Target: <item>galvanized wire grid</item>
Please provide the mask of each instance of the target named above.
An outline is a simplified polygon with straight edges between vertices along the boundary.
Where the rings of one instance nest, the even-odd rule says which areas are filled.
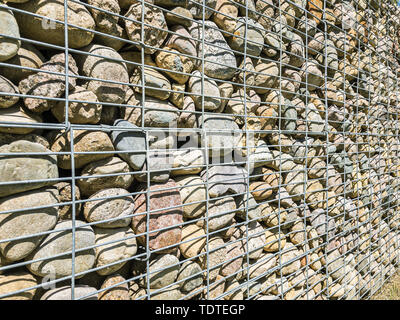
[[[0,46],[17,44],[26,51],[0,61],[0,211],[3,217],[0,222],[0,298],[47,299],[257,299],[369,299],[396,270],[399,260],[398,217],[398,134],[399,8],[384,1],[259,0],[103,1],[31,0],[23,4],[0,3],[0,11],[15,16],[21,34],[1,31]],[[22,60],[27,50],[41,61],[37,65]],[[121,119],[130,122],[129,127],[118,125]],[[120,144],[122,139],[131,139],[127,145]],[[52,193],[57,201],[45,200]],[[223,63],[231,57],[231,66]]]

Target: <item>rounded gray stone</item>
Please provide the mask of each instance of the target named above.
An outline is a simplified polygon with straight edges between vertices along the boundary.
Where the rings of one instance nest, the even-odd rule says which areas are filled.
[[[104,267],[96,271],[99,275],[109,275],[115,273],[125,265],[128,261],[124,261],[117,263],[118,261],[125,260],[135,255],[137,251],[137,243],[135,235],[133,231],[130,227],[126,227],[110,229],[99,228],[95,227],[94,231],[96,239],[96,245],[101,245],[96,248],[96,261],[95,268]]]
[[[18,211],[10,213],[2,213],[0,216],[0,239],[2,240],[26,236],[48,231],[53,229],[57,222],[58,216],[58,207],[53,205],[58,204],[59,193],[57,188],[50,187],[26,192],[25,192],[3,198],[0,201],[0,212],[6,212],[10,210],[14,210],[32,208],[31,210],[23,211]],[[16,261],[23,259],[37,247],[44,236],[33,236],[33,237],[16,240],[1,242],[0,247],[1,252],[7,260]],[[41,206],[51,206],[49,207],[40,209]]]
[[[230,38],[229,44],[233,50],[244,52],[245,46],[245,42],[247,45],[246,54],[257,57],[261,53],[264,43],[265,31],[261,24],[251,19],[247,19],[242,17],[237,20],[236,27],[234,31],[235,36]],[[245,33],[246,35],[246,42],[245,39]],[[246,21],[247,23],[247,29],[246,26]]]
[[[19,94],[19,90],[18,89],[11,81],[4,77],[0,75],[0,92],[4,93]],[[19,101],[19,97],[15,96],[11,96],[3,95],[5,96],[0,96],[0,108],[6,108],[10,107],[14,105]]]
[[[58,178],[58,174],[57,159],[55,155],[46,155],[36,156],[32,155],[28,156],[24,156],[24,153],[45,153],[51,151],[39,144],[23,140],[19,140],[7,145],[0,146],[0,154],[5,153],[21,153],[21,156],[0,156],[0,181],[7,182],[33,180],[45,180],[41,182],[21,183],[10,185],[4,185],[0,186],[0,197],[4,197],[8,195],[35,189],[56,183],[45,179],[54,179]]]
[[[20,37],[19,27],[12,11],[0,7],[0,34],[1,34],[18,38]],[[0,61],[6,61],[16,55],[21,44],[20,40],[16,40],[8,38],[2,36],[0,40]],[[3,6],[7,6],[6,5],[2,3]]]
[[[181,265],[178,276],[176,280],[176,282],[183,280],[185,280],[183,282],[179,283],[181,291],[185,292],[189,292],[201,286],[203,282],[203,278],[202,271],[201,267],[196,262],[192,261],[187,261]]]
[[[50,290],[43,294],[40,300],[72,300],[72,290],[71,286],[66,286]],[[97,289],[89,286],[83,285],[75,285],[74,292],[74,299],[82,298],[82,300],[98,300]]]
[[[127,190],[120,188],[110,188],[108,189],[104,189],[93,194],[84,205],[83,212],[85,219],[89,222],[100,222],[96,224],[97,227],[106,228],[116,228],[128,226],[131,222],[132,218],[130,217],[124,218],[133,213],[134,207],[133,197],[129,195]],[[114,219],[119,218],[108,222],[102,222],[102,220]],[[94,200],[97,198],[107,198],[102,200]]]
[[[28,261],[44,258],[46,259],[26,265],[29,271],[35,275],[42,277],[49,276],[56,279],[72,275],[72,255],[67,253],[58,257],[52,257],[57,255],[72,251],[72,221],[65,221],[57,224],[54,230],[60,230],[56,232],[49,234],[43,241],[31,254],[27,256],[25,260]],[[75,224],[75,250],[91,247],[95,245],[95,235],[91,226],[85,226],[85,223],[76,219]],[[95,262],[95,250],[93,248],[84,250],[75,253],[75,274],[80,273],[88,270],[92,268]],[[68,230],[60,231],[64,229]],[[75,277],[79,278],[83,276]]]
[[[211,21],[205,21],[204,25],[205,29],[203,36],[203,25],[201,24],[193,23],[189,30],[191,37],[196,39],[197,46],[201,47],[197,51],[198,57],[202,57],[202,49],[201,45],[203,37],[205,41],[204,50],[204,59],[207,60],[204,64],[204,71],[206,75],[210,77],[224,80],[225,79],[230,79],[235,75],[237,65],[235,56],[222,34],[215,23]],[[201,65],[198,70],[202,70]]]
[[[114,122],[114,126],[118,127],[122,127],[130,129],[136,129],[131,131],[118,130],[112,131],[111,136],[114,146],[117,151],[123,151],[125,152],[118,155],[127,162],[134,170],[138,170],[142,168],[145,162],[146,158],[146,136],[144,132],[139,128],[135,125],[125,120],[118,119]],[[130,151],[133,153],[127,153],[124,151]]]

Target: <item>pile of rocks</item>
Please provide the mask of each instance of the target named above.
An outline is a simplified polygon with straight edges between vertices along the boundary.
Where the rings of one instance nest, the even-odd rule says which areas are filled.
[[[12,0],[0,2],[0,295],[6,299],[71,299],[71,281],[62,279],[73,275],[75,282],[74,298],[109,300],[162,299],[361,299],[376,291],[399,264],[399,176],[398,92],[400,9],[384,1],[256,0],[205,0],[206,9],[199,0],[153,0],[143,3],[132,0],[91,0],[68,2],[68,21],[64,20],[64,0]],[[64,22],[68,23],[68,39],[65,39]]]

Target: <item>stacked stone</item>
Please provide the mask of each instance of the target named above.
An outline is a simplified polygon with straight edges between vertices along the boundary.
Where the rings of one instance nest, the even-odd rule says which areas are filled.
[[[398,89],[400,9],[384,1],[256,0],[205,0],[206,9],[199,0],[151,0],[143,3],[131,0],[92,0],[68,3],[68,40],[64,35],[64,0],[11,0],[0,3],[0,213],[0,297],[7,299],[72,299],[70,276],[76,280],[74,298],[109,300],[168,299],[256,299],[368,299],[397,268],[399,261],[399,176]],[[64,45],[73,49],[66,55]]]

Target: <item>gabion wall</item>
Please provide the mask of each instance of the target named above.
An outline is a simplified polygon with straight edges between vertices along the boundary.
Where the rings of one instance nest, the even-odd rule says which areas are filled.
[[[13,0],[0,2],[0,299],[98,299],[102,300],[181,299],[269,300],[274,299],[369,299],[396,270],[399,260],[399,112],[399,8],[389,1],[283,0]]]

